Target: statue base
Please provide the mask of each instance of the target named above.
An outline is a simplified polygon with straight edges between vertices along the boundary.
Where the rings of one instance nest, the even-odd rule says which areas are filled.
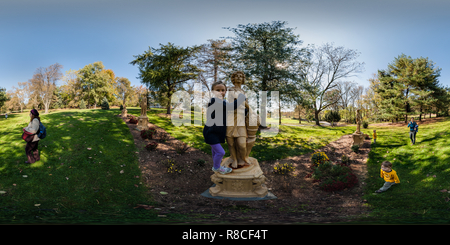
[[[352,145],[357,145],[361,147],[363,145],[365,136],[362,132],[356,132],[352,134],[353,141]]]
[[[211,175],[211,179],[216,185],[210,188],[209,189],[209,193],[214,197],[218,196],[222,197],[241,198],[264,197],[268,195],[268,190],[264,183],[266,179],[259,165],[258,161],[254,158],[250,157],[250,165],[241,166],[234,170],[230,173],[226,174],[215,173]],[[226,158],[222,161],[222,165],[227,166],[228,158]]]
[[[142,116],[142,115],[138,117],[138,123],[137,128],[139,131],[143,130],[147,130],[148,128],[148,117],[146,116]]]
[[[123,109],[122,112],[121,117],[126,118],[127,118],[127,109]]]

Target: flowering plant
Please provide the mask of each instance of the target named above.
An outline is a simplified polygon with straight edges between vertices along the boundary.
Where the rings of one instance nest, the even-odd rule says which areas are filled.
[[[150,142],[149,145],[148,143],[146,147],[145,145],[145,149],[149,150],[150,151],[155,150],[157,148],[158,144],[157,142]]]
[[[167,172],[171,174],[176,173],[178,174],[181,173],[182,169],[177,163],[177,162],[171,159],[167,159],[169,160],[163,161],[163,165],[167,168]]]
[[[328,156],[323,152],[314,152],[311,157],[311,161],[313,166],[317,166],[329,160]]]
[[[282,175],[287,174],[295,170],[295,168],[292,163],[287,163],[279,164],[279,163],[274,166],[274,170],[273,172],[274,174],[278,174]]]

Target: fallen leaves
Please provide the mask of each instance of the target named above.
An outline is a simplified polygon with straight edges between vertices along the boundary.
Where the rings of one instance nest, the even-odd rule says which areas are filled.
[[[143,204],[139,204],[135,207],[134,208],[134,209],[141,208],[148,210],[150,210],[154,208],[154,206],[151,206]]]

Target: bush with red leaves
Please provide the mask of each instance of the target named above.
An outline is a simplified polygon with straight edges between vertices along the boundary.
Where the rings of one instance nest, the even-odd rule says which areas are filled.
[[[137,118],[135,116],[131,116],[130,121],[129,119],[129,123],[133,124],[137,124],[138,122]]]
[[[320,182],[319,187],[321,190],[330,192],[342,190],[346,188],[350,188],[354,186],[358,181],[357,177],[352,172],[351,168],[344,164],[332,164],[331,162],[327,162],[318,166],[309,167],[314,171],[306,175],[306,178],[313,178],[313,183]]]
[[[140,134],[141,138],[144,139],[152,139],[154,134],[155,134],[156,130],[154,128],[150,128],[147,130],[142,130]]]

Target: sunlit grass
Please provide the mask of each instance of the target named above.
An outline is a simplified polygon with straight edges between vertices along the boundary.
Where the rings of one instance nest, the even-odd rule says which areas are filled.
[[[102,212],[106,221],[113,217],[125,219],[136,214],[132,207],[138,203],[147,203],[151,201],[146,194],[146,188],[142,185],[138,163],[137,149],[128,128],[122,120],[114,115],[119,114],[119,110],[100,110],[62,110],[47,114],[41,114],[42,123],[47,127],[47,137],[39,142],[39,148],[41,160],[33,164],[25,164],[26,157],[24,148],[26,143],[21,138],[22,130],[29,122],[28,113],[13,114],[6,120],[1,120],[0,135],[0,190],[7,192],[0,199],[0,222],[50,222],[64,222],[67,217],[72,217],[78,222],[88,220]]]
[[[377,127],[378,138],[377,143],[369,154],[368,167],[368,176],[364,199],[366,199],[374,211],[371,217],[379,219],[407,220],[405,219],[418,220],[424,219],[429,220],[446,219],[450,218],[450,193],[440,191],[444,189],[450,191],[450,119],[446,117],[444,121],[421,126],[417,136],[417,141],[415,145],[411,146],[407,127]],[[382,186],[384,182],[380,177],[380,163],[386,160],[391,161],[401,181],[399,185],[391,187],[387,192],[375,195],[372,193]]]

